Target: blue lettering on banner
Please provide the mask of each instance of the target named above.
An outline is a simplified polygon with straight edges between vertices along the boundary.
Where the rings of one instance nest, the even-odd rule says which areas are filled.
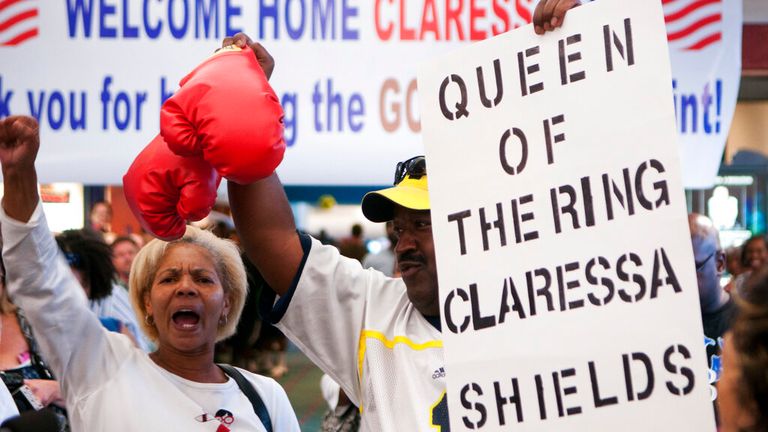
[[[206,39],[210,34],[210,29],[213,24],[215,33],[218,34],[219,30],[219,24],[217,19],[216,21],[218,5],[218,0],[211,0],[206,8],[205,1],[196,1],[196,13],[197,17],[195,27],[195,37],[200,39],[200,27],[202,23],[204,32]]]
[[[134,96],[124,91],[116,91],[113,98],[111,87],[113,79],[110,75],[106,75],[103,81],[100,97],[102,112],[102,130],[109,130],[112,122],[119,131],[123,131],[130,128],[132,121],[135,125],[135,130],[141,130],[141,119],[143,106],[147,100],[147,92],[136,92]]]
[[[720,134],[721,130],[723,83],[723,79],[715,79],[714,84],[710,81],[704,85],[700,94],[695,93],[683,94],[678,91],[678,80],[672,79],[674,105],[677,121],[678,130],[679,134],[700,134],[707,135]]]
[[[154,39],[158,38],[162,30],[162,23],[159,19],[156,21],[156,25],[151,25],[149,21],[149,17],[148,13],[149,9],[149,0],[143,0],[143,7],[142,11],[143,21],[146,33],[149,38]]]
[[[0,76],[0,119],[11,115],[10,102],[14,92],[11,90],[9,91],[3,90],[3,85],[2,76]]]
[[[160,84],[160,106],[162,106],[168,98],[170,98],[175,92],[174,88],[169,88],[167,82],[167,77],[161,77]]]
[[[284,116],[283,120],[284,122],[284,139],[288,147],[292,147],[295,143],[298,135],[297,126],[298,128],[298,119],[297,117],[298,109],[297,105],[298,101],[298,97],[297,93],[285,92],[281,98],[281,104],[283,108]]]
[[[129,13],[123,13],[123,25],[122,23],[123,30],[122,37],[127,39],[132,38],[138,38],[138,27],[130,24],[129,19]],[[127,12],[128,6],[128,0],[123,0],[122,5],[122,9]]]
[[[362,96],[358,93],[353,93],[349,96],[347,104],[344,103],[345,96],[341,93],[334,90],[333,85],[333,80],[327,77],[326,81],[325,92],[321,88],[321,81],[317,81],[313,87],[312,100],[314,116],[314,128],[316,132],[341,132],[345,129],[344,124],[346,123],[351,131],[356,133],[362,130],[364,125],[363,117],[365,113],[364,102]]]
[[[68,35],[71,39],[82,37],[88,39],[95,37],[106,39],[158,39],[164,34],[175,39],[192,38],[196,39],[215,40],[244,31],[234,21],[242,16],[242,3],[248,0],[67,0]],[[294,41],[309,37],[313,40],[359,40],[359,7],[350,0],[257,0],[250,1],[258,7],[259,17],[253,24],[258,26],[258,38],[271,37],[276,40],[284,36]]]
[[[359,12],[359,7],[350,4],[348,0],[259,0],[259,38],[263,39],[271,34],[272,39],[279,39],[281,35],[281,27],[284,27],[288,37],[293,40],[298,40],[308,34],[314,40],[359,40],[359,31],[355,25]],[[337,20],[340,24],[340,34],[337,34]]]
[[[78,92],[74,91],[70,91],[66,94],[60,90],[53,89],[48,96],[45,91],[40,91],[34,92],[30,90],[27,91],[27,96],[29,108],[29,113],[41,123],[45,122],[53,130],[59,130],[66,124],[71,130],[86,129],[86,92],[82,91]]]
[[[304,32],[306,13],[304,2],[300,0],[298,0],[298,3],[300,11],[300,18],[298,21],[298,27],[292,27],[292,22],[296,18],[292,19],[293,14],[291,14],[291,4],[296,2],[289,0],[285,0],[285,7],[286,27],[288,35],[291,39],[295,40],[299,39]]]
[[[105,0],[99,0],[100,18],[100,29],[99,34],[101,38],[116,38],[117,32],[115,28],[107,26],[107,17],[111,15],[115,15],[116,9],[114,5],[110,5],[105,2]]]
[[[312,15],[313,19],[312,28],[312,40],[318,39],[317,34],[318,29],[321,33],[320,39],[328,39],[327,33],[329,24],[330,24],[330,38],[335,34],[336,22],[333,18],[334,10],[334,1],[329,1],[325,2],[325,9],[322,8],[322,2],[318,1],[313,1],[313,10]]]
[[[242,29],[232,26],[231,20],[233,17],[241,15],[241,7],[231,6],[231,0],[226,0],[225,15],[225,21],[226,35],[233,35],[239,32],[242,32]],[[218,39],[218,32],[216,36]]]
[[[176,17],[174,11],[178,11],[178,8],[174,8],[175,0],[168,0],[168,20],[169,28],[173,37],[177,39],[183,38],[186,33],[188,25],[189,19],[189,8],[188,4],[186,0],[181,0],[182,5],[183,15],[182,23],[180,27],[175,26]]]
[[[84,0],[67,0],[68,25],[70,39],[76,36],[77,18],[80,17],[82,21],[83,32],[85,37],[89,38],[91,34],[91,28],[93,5],[93,0],[87,0],[87,4]]]
[[[191,38],[200,39],[219,39],[226,35],[232,35],[243,30],[234,24],[234,19],[241,16],[242,8],[236,4],[238,0],[144,0],[138,1],[120,0],[67,0],[68,36],[75,39],[80,35],[86,39],[94,37],[106,39],[115,39],[119,37],[126,39],[136,39],[143,36],[149,39],[157,39],[166,31],[175,39]],[[141,6],[141,22],[131,21],[130,5]]]
[[[342,0],[342,39],[347,40],[355,40],[359,39],[359,30],[348,27],[349,19],[353,18],[358,16],[358,8],[356,7],[348,6],[347,0]]]

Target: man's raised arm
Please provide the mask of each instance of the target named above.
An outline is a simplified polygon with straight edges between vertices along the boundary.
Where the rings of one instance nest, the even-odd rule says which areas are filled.
[[[233,182],[228,183],[228,194],[236,228],[242,244],[250,260],[255,264],[270,287],[281,296],[287,292],[298,269],[303,256],[303,251],[296,229],[291,208],[276,173],[266,178],[249,185],[240,185]]]
[[[277,294],[282,295],[288,291],[297,272],[304,253],[297,234],[291,208],[277,174],[274,173],[268,177],[248,185],[242,185],[229,181],[228,186],[228,194],[233,217],[240,240],[249,258],[257,267],[268,284]],[[235,45],[241,48],[250,47],[268,79],[272,76],[275,65],[273,58],[261,44],[252,41],[245,33],[238,33],[233,37],[224,39],[222,46]]]

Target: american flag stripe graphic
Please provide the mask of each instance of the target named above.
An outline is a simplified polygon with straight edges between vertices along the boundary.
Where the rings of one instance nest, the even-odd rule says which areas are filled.
[[[0,0],[0,46],[16,46],[38,36],[38,11],[35,0]]]
[[[718,42],[722,39],[722,0],[662,0],[670,48],[680,50],[700,50]]]

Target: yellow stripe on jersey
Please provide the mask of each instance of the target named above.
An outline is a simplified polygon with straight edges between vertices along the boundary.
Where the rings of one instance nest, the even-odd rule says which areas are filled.
[[[366,347],[366,340],[369,338],[375,339],[383,343],[386,348],[393,349],[396,344],[404,344],[417,351],[433,348],[442,348],[444,343],[440,340],[430,340],[423,343],[416,343],[404,336],[396,336],[392,339],[389,339],[381,332],[373,330],[362,330],[360,336],[358,359],[358,366],[361,390],[363,387],[363,362],[365,357]],[[363,411],[362,400],[361,399],[359,410],[361,414]]]

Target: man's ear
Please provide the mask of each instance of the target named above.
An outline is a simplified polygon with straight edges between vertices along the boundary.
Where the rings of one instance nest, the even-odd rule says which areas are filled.
[[[726,266],[726,257],[724,252],[720,250],[718,250],[715,255],[715,258],[714,256],[716,267],[718,277],[719,276],[723,274],[725,270]]]

